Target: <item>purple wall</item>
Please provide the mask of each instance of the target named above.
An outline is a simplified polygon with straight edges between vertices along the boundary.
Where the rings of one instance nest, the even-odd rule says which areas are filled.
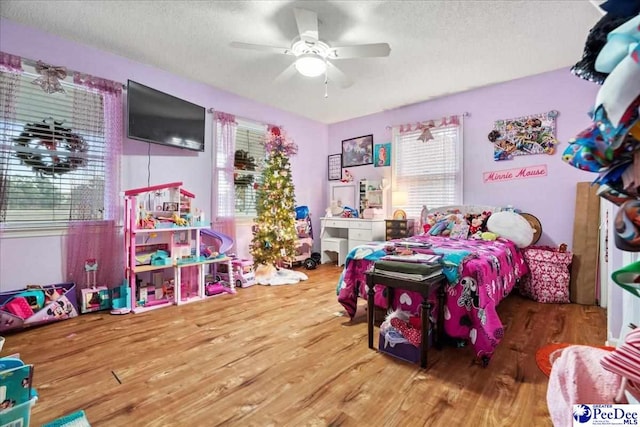
[[[595,175],[574,169],[561,161],[560,154],[567,145],[567,140],[589,124],[588,112],[599,86],[574,77],[565,69],[412,105],[328,126],[275,109],[200,83],[188,80],[158,69],[2,19],[0,23],[0,50],[122,82],[131,79],[198,104],[265,122],[280,124],[299,145],[299,154],[291,160],[297,203],[309,205],[313,216],[316,235],[315,248],[319,247],[319,220],[327,204],[326,155],[340,152],[341,140],[373,133],[375,143],[391,141],[391,133],[387,126],[468,112],[464,125],[465,154],[464,183],[464,202],[472,204],[511,205],[538,216],[543,226],[542,244],[572,243],[576,181],[593,181]],[[18,288],[30,283],[54,283],[62,281],[62,240],[60,236],[29,238],[10,238],[5,234],[0,241],[0,290]],[[523,156],[511,161],[497,162],[492,161],[492,145],[485,139],[495,120],[552,110],[559,110],[558,124],[559,152],[554,155]],[[206,153],[196,153],[151,144],[151,184],[178,181],[183,181],[186,188],[196,194],[196,205],[206,210],[209,216],[212,187],[210,183],[211,157],[211,120],[209,116],[207,126]],[[147,143],[127,139],[124,144],[123,175],[123,189],[147,186]],[[489,184],[482,183],[482,172],[546,163],[548,170],[548,177]],[[390,176],[390,168],[363,166],[350,169],[357,179]],[[240,256],[247,253],[248,227],[242,227],[243,233],[238,239]],[[38,268],[28,268],[32,260],[37,247]]]
[[[267,123],[280,124],[299,146],[299,154],[291,159],[297,204],[309,206],[314,218],[314,226],[319,230],[319,218],[324,210],[323,190],[317,185],[326,181],[326,162],[319,164],[317,159],[326,159],[327,126],[241,97],[116,55],[73,42],[4,19],[0,21],[0,50],[34,60],[38,60],[125,83],[131,79],[197,104]],[[57,283],[62,281],[62,240],[60,236],[28,238],[13,238],[5,232],[0,240],[0,290],[19,288],[31,283]],[[207,114],[206,152],[199,153],[151,144],[150,184],[183,181],[185,188],[196,194],[195,205],[205,210],[207,217],[211,218],[212,119]],[[147,186],[148,143],[125,139],[122,182],[123,190]],[[239,255],[248,255],[249,226],[242,228],[244,235],[238,237]],[[39,268],[32,268],[33,258],[37,254]]]
[[[590,119],[587,114],[593,104],[599,86],[575,77],[566,69],[543,74],[453,95],[443,98],[399,108],[329,126],[329,153],[340,153],[341,140],[368,134],[374,134],[374,144],[391,141],[391,131],[388,126],[408,123],[468,112],[470,117],[464,117],[464,203],[497,206],[510,205],[539,217],[544,232],[539,244],[557,245],[564,242],[572,246],[576,183],[580,181],[593,181],[597,175],[576,169],[561,161],[561,153],[568,146],[567,141],[590,124]],[[492,145],[487,138],[495,120],[545,112],[557,109],[557,137],[561,142],[555,155],[540,155],[520,156],[510,161],[494,162]],[[547,165],[548,175],[544,177],[483,184],[483,172],[531,166],[541,164]],[[391,168],[375,168],[371,166],[362,166],[350,169],[356,180],[383,176],[390,177]]]

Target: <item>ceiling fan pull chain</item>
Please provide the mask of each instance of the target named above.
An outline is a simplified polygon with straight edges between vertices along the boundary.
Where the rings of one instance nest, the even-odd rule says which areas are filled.
[[[328,72],[329,71],[325,70],[325,77],[324,81],[325,91],[324,97],[327,98],[328,98]]]

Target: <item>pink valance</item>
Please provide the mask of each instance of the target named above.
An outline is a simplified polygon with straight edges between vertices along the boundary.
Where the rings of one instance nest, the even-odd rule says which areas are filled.
[[[429,120],[421,122],[402,124],[398,126],[400,133],[405,133],[409,132],[442,127],[453,126],[460,126],[460,116],[456,115],[451,116],[447,116],[440,119],[434,120]]]
[[[215,111],[214,115],[214,119],[219,122],[225,124],[237,124],[235,115],[230,114],[225,112]]]
[[[4,52],[0,51],[0,69],[4,71],[15,72],[19,72],[23,71],[21,57]]]
[[[118,82],[113,81],[83,73],[74,72],[74,83],[85,87],[95,89],[101,92],[106,93],[122,93],[122,84]]]

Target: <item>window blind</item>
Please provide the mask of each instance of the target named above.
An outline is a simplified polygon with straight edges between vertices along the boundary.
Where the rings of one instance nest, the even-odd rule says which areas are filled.
[[[25,72],[19,75],[14,92],[14,110],[0,110],[0,159],[3,163],[4,177],[4,210],[0,220],[8,228],[15,228],[35,226],[62,225],[72,220],[101,220],[104,212],[105,154],[104,106],[102,95],[67,81],[60,81],[66,93],[57,92],[49,95],[39,85],[31,83],[40,76],[26,65]],[[16,79],[15,74],[0,72],[0,90],[7,95],[11,79]]]
[[[249,120],[237,119],[238,124],[236,129],[234,161],[234,177],[233,182],[228,182],[227,175],[223,168],[225,163],[221,157],[218,163],[218,190],[222,196],[218,200],[226,200],[225,194],[230,191],[235,191],[235,205],[232,212],[226,212],[231,208],[220,204],[218,208],[220,216],[254,217],[257,213],[256,207],[257,193],[256,187],[263,181],[261,175],[266,153],[263,143],[266,132],[266,126]],[[222,140],[221,127],[217,125],[217,141]]]
[[[406,204],[401,206],[394,205],[393,209],[402,209],[406,212],[408,217],[419,217],[423,204],[430,208],[462,203],[462,150],[461,125],[431,128],[432,139],[425,142],[418,140],[422,130],[401,133],[395,128],[393,132],[394,143],[392,164],[393,182],[393,190],[407,193]]]

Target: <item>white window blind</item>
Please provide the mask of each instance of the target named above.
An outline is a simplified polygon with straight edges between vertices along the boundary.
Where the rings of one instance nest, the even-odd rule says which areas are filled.
[[[37,226],[63,225],[72,220],[104,220],[105,155],[104,106],[101,94],[89,90],[67,81],[61,82],[66,93],[47,94],[39,85],[31,83],[39,76],[26,65],[25,70],[19,77],[15,92],[15,111],[0,111],[0,160],[4,169],[5,209],[0,216],[0,220],[5,228],[27,228]],[[0,92],[7,93],[9,82],[16,76],[0,71]]]
[[[423,204],[430,208],[462,203],[462,142],[461,125],[432,128],[431,133],[434,139],[424,142],[417,139],[423,132],[419,130],[400,133],[395,127],[393,131],[392,187],[394,192],[401,192],[406,194],[406,202],[402,205],[394,205],[393,209],[403,209],[409,217],[415,218],[419,217]]]
[[[262,181],[262,171],[266,154],[263,143],[266,132],[266,126],[258,123],[237,118],[234,160],[234,178],[233,183],[227,182],[225,169],[218,169],[218,190],[221,194],[218,200],[225,200],[224,193],[230,191],[235,191],[235,205],[233,214],[237,217],[255,217],[257,213],[256,209],[257,187]],[[222,202],[218,207],[218,216],[230,216],[231,212],[227,212],[227,208]],[[221,126],[217,126],[217,141],[222,139]],[[221,158],[217,167],[221,168],[225,164]]]

